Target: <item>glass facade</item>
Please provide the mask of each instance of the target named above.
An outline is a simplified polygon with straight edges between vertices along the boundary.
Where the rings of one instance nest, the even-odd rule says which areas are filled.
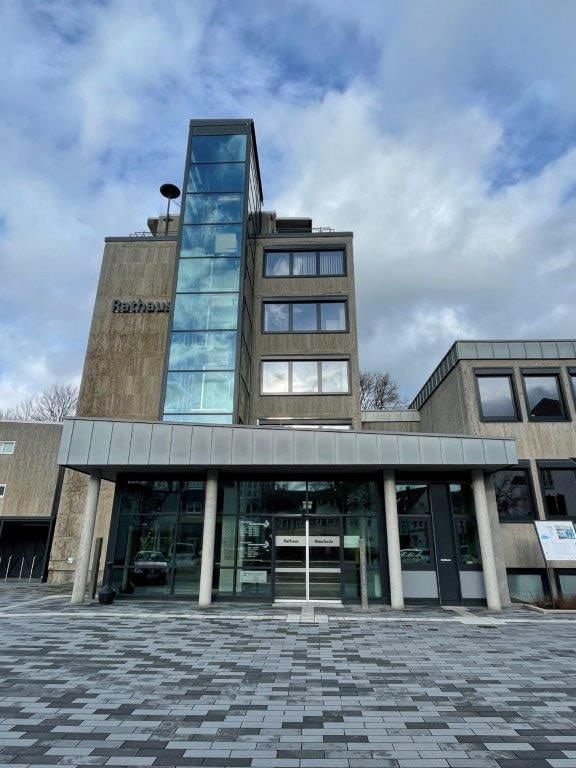
[[[478,375],[477,380],[479,394],[481,415],[484,420],[518,420],[518,415],[511,375],[490,376],[486,375]]]
[[[295,360],[293,361],[263,361],[261,365],[261,389],[263,394],[347,394],[349,390],[349,366],[347,360]]]
[[[324,250],[322,251],[266,251],[265,257],[264,272],[265,277],[281,277],[285,276],[298,277],[321,276],[342,276],[346,274],[345,255],[343,250]]]
[[[493,475],[493,479],[499,516],[501,521],[532,521],[535,517],[535,513],[530,484],[529,470],[520,468],[496,471]]]
[[[189,152],[183,205],[173,318],[164,403],[165,420],[204,423],[228,423],[248,421],[247,409],[249,386],[251,323],[250,310],[253,292],[254,238],[259,228],[261,198],[255,153],[248,126],[191,126]],[[237,373],[238,358],[243,374]]]

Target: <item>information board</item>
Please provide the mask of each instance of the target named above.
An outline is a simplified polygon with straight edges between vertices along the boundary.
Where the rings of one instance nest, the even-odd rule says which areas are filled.
[[[535,521],[535,525],[545,560],[550,561],[576,561],[576,532],[572,521]]]

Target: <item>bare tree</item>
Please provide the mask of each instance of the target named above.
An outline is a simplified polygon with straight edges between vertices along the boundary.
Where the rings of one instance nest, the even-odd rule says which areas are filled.
[[[395,408],[404,408],[405,404],[400,395],[397,382],[393,380],[388,372],[363,372],[360,374],[361,396],[361,407],[363,411],[376,410],[383,410]]]
[[[12,408],[0,409],[0,419],[23,421],[60,422],[65,418],[75,415],[78,396],[78,390],[74,385],[56,383],[27,399],[22,401]]]

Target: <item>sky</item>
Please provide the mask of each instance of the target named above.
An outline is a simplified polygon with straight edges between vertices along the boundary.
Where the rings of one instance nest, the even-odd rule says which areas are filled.
[[[353,232],[361,369],[390,372],[409,401],[456,339],[576,338],[576,3],[571,0],[282,0],[14,0],[2,0],[0,12],[0,408],[9,407],[55,381],[79,383],[105,237],[145,230],[148,216],[160,213],[164,205],[157,188],[166,180],[181,185],[188,120],[192,118],[255,118],[266,208],[285,216],[312,216],[315,225]]]

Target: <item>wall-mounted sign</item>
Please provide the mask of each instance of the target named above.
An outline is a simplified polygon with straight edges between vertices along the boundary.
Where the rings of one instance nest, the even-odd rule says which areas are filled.
[[[576,531],[572,521],[567,522],[561,521],[534,521],[544,556],[547,561],[576,561]]]
[[[309,538],[309,545],[312,546],[319,547],[323,546],[338,547],[340,546],[340,536],[324,536],[316,535],[318,536],[311,535]]]
[[[154,301],[143,301],[142,299],[128,300],[114,299],[112,302],[112,313],[169,313],[171,308],[171,302],[166,300]]]
[[[276,546],[306,546],[306,537],[302,535],[277,535],[275,538],[275,542]]]

